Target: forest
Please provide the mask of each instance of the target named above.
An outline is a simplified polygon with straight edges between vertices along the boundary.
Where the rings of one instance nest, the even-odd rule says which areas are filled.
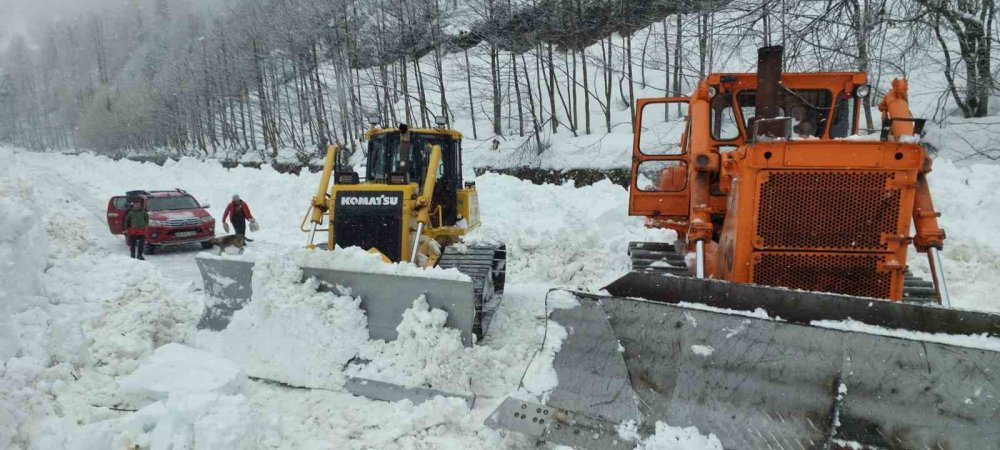
[[[152,153],[273,161],[283,154],[306,160],[330,142],[358,149],[370,124],[459,125],[474,140],[516,136],[539,153],[546,149],[545,136],[610,132],[615,126],[630,126],[638,91],[658,95],[684,95],[710,70],[753,70],[753,66],[733,67],[734,54],[747,47],[785,45],[787,71],[866,71],[876,80],[884,73],[905,74],[912,69],[911,54],[930,54],[946,80],[938,95],[941,116],[952,110],[967,118],[989,115],[989,97],[997,91],[993,45],[998,38],[993,0],[784,0],[780,1],[544,0],[233,0],[209,6],[184,0],[124,0],[33,21],[24,33],[0,36],[0,142],[37,150],[90,150],[112,155]],[[623,122],[614,114],[629,109]]]

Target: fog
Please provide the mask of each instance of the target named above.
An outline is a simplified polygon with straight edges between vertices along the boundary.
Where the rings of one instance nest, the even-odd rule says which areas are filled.
[[[170,5],[170,9],[174,14],[183,13],[207,14],[218,11],[222,5],[235,3],[240,0],[0,0],[0,51],[4,50],[12,39],[17,36],[22,36],[30,43],[37,39],[37,34],[43,32],[48,25],[57,24],[62,21],[80,20],[94,14],[109,17],[129,13],[134,14],[140,11],[145,15],[151,14],[155,3],[161,1]]]

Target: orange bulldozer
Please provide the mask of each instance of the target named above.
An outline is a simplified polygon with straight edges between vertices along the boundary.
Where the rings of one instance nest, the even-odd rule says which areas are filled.
[[[648,436],[660,423],[714,434],[726,449],[913,448],[995,448],[1000,440],[1000,315],[952,308],[939,255],[945,239],[926,178],[932,161],[919,140],[925,121],[911,117],[905,80],[896,80],[879,105],[882,115],[881,133],[858,136],[863,101],[870,93],[866,73],[782,73],[781,46],[759,49],[757,73],[712,73],[689,96],[638,100],[628,213],[647,217],[647,225],[677,231],[677,242],[631,242],[632,271],[605,288],[607,293],[574,292],[579,306],[553,310],[549,317],[568,331],[553,361],[559,385],[533,402],[523,395],[507,398],[487,420],[488,425],[579,448],[631,448],[636,444],[622,426]],[[929,258],[929,281],[911,274],[907,258],[910,245]]]

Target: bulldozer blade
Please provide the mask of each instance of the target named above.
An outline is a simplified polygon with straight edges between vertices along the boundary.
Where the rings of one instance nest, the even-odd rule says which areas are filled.
[[[369,334],[372,339],[393,340],[397,337],[396,328],[401,321],[403,312],[413,306],[413,301],[423,294],[430,307],[447,311],[446,325],[460,331],[463,343],[468,346],[474,342],[474,327],[476,316],[476,307],[472,281],[466,281],[303,267],[303,280],[316,277],[321,283],[321,288],[330,289],[337,285],[351,288],[351,295],[361,297],[361,306],[367,315]],[[204,313],[197,328],[218,331],[226,328],[235,312],[252,300],[253,262],[217,258],[195,257],[201,272],[206,292],[209,296]]]
[[[1000,439],[1000,351],[930,341],[900,332],[892,336],[806,325],[804,316],[790,321],[716,309],[631,298],[579,295],[580,307],[555,311],[551,317],[569,332],[553,362],[559,382],[543,406],[509,398],[486,421],[492,427],[518,431],[557,443],[585,448],[608,448],[634,445],[621,442],[616,425],[634,419],[642,432],[649,433],[659,420],[673,427],[695,426],[704,434],[713,433],[727,449],[898,448],[993,448]],[[969,330],[994,330],[1000,316],[965,312],[973,318],[957,322]],[[769,307],[769,298],[745,298],[745,292],[725,298],[744,307],[755,304],[769,311],[787,311]],[[916,305],[936,312],[907,311],[914,317],[936,317],[944,308]],[[629,385],[623,390],[616,366],[624,364]],[[609,356],[606,341],[621,348]],[[700,302],[699,294],[682,301]],[[596,366],[606,371],[590,374]],[[788,300],[778,295],[778,304]],[[609,408],[609,398],[618,402]],[[670,282],[689,280],[673,277]],[[595,359],[606,358],[604,366]]]
[[[470,409],[474,408],[475,398],[472,394],[461,394],[442,391],[430,388],[419,387],[408,387],[376,380],[354,377],[350,377],[345,382],[344,389],[353,395],[360,396],[375,400],[393,402],[408,400],[415,404],[420,404],[439,396],[457,398],[463,400]]]
[[[718,280],[681,277],[649,272],[632,271],[604,288],[613,296],[640,298],[661,303],[695,303],[723,309],[751,312],[761,309],[771,317],[778,317],[782,320],[807,325],[814,321],[827,320],[835,321],[852,320],[875,326],[930,333],[1000,336],[1000,315],[917,303],[897,302],[868,298],[729,282]]]

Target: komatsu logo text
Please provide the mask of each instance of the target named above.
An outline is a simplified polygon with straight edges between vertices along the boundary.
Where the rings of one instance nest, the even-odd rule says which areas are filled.
[[[400,198],[396,196],[377,195],[379,196],[367,196],[363,197],[353,196],[345,196],[340,198],[340,205],[345,206],[394,206],[398,205]]]

